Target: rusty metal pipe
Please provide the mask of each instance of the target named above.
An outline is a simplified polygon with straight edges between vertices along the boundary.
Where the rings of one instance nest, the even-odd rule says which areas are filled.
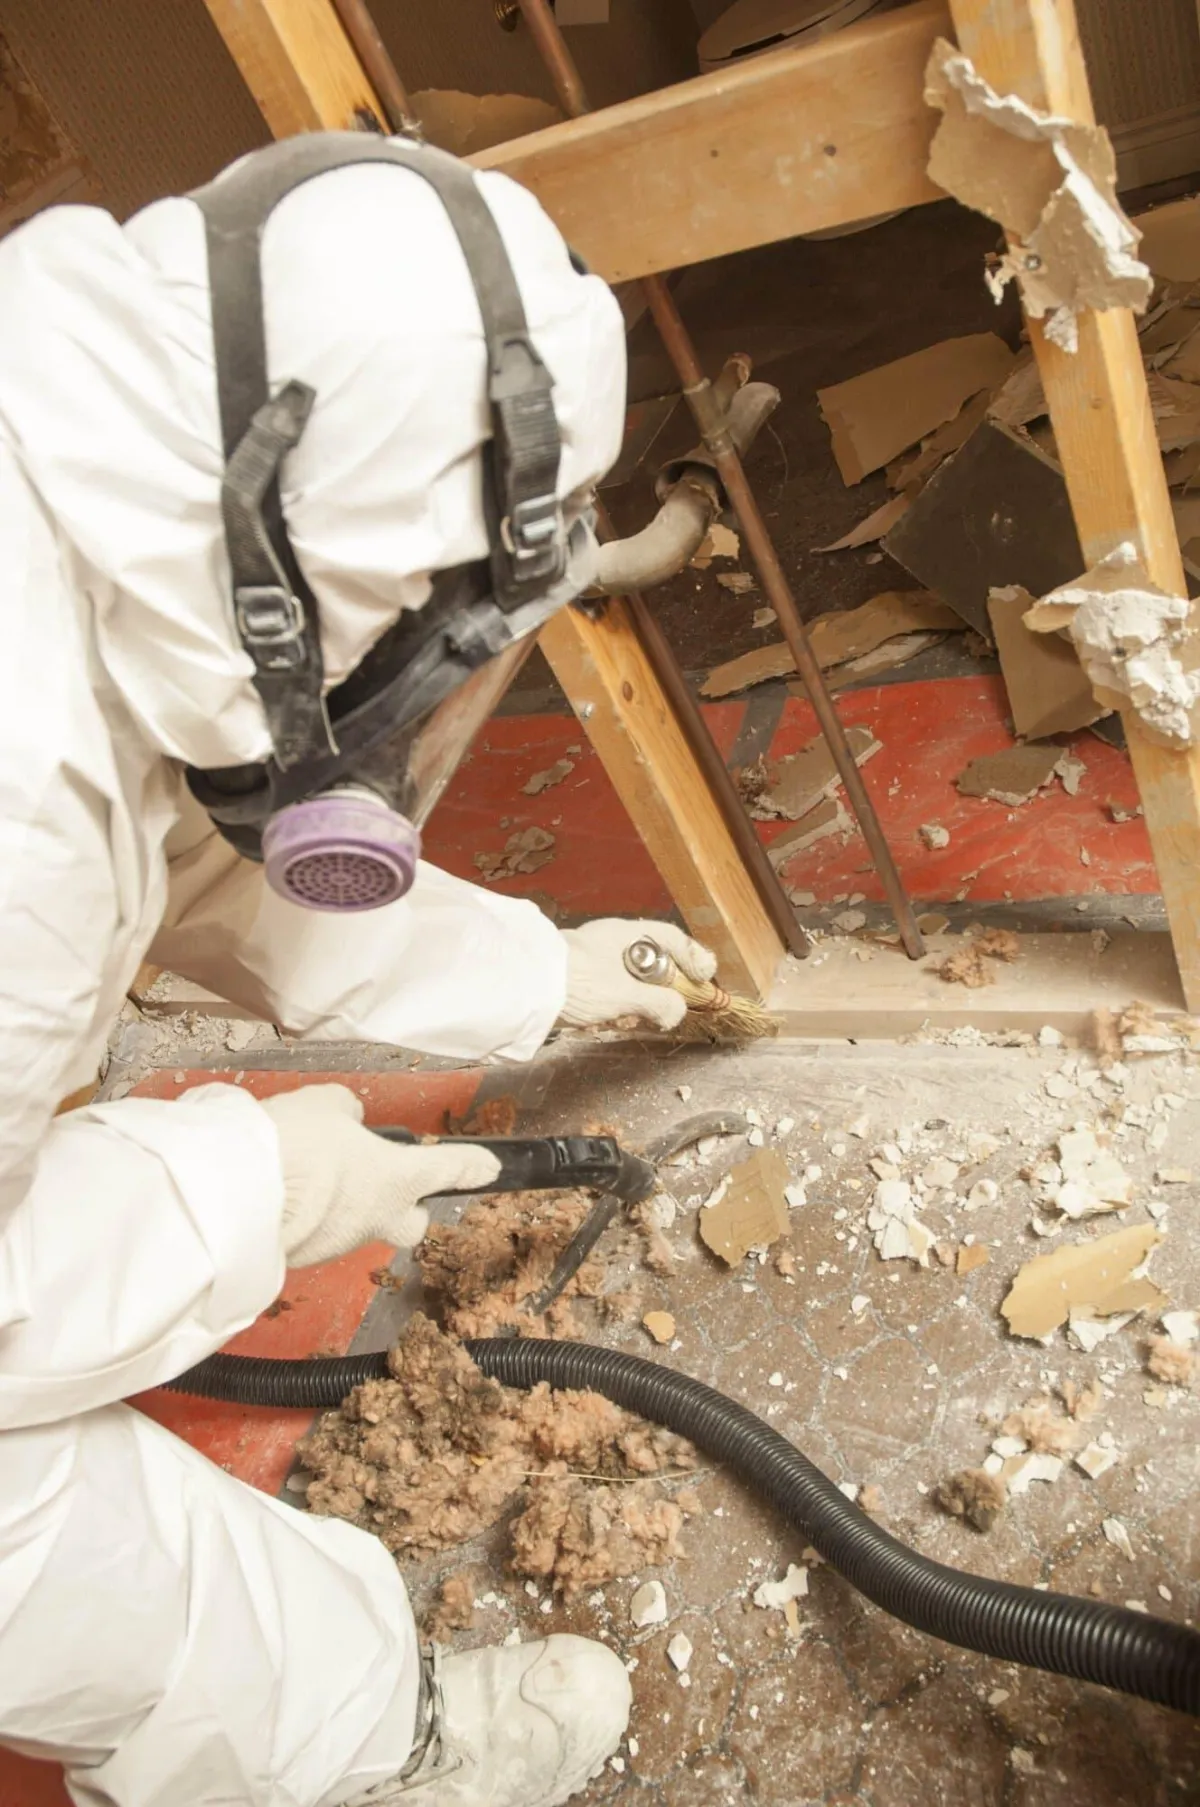
[[[785,574],[735,448],[725,428],[720,401],[699,363],[689,335],[662,274],[641,279],[643,294],[740,525],[749,552],[805,687],[891,906],[907,954],[917,960],[926,952],[912,907],[810,643]],[[574,118],[589,111],[584,85],[547,0],[520,0],[522,15],[544,61],[565,111]],[[745,817],[739,798],[738,813]]]
[[[370,12],[365,0],[332,0],[335,10],[357,56],[383,107],[390,132],[398,134],[412,130],[417,123],[411,109],[407,92]]]
[[[912,959],[922,958],[926,950],[899,873],[802,622],[791,589],[742,466],[684,324],[661,275],[642,279],[648,307],[675,368],[743,533],[751,557],[805,687],[889,901],[906,951]]]

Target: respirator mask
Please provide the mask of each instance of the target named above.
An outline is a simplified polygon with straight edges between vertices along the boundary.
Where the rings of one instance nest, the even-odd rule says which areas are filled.
[[[263,763],[187,773],[189,787],[228,841],[243,855],[263,863],[268,884],[288,900],[317,910],[356,911],[392,903],[411,888],[420,852],[420,828],[471,741],[533,643],[535,630],[589,582],[596,548],[588,515],[568,524],[556,495],[561,445],[550,376],[532,344],[517,283],[499,230],[467,166],[433,148],[347,132],[295,137],[254,153],[193,196],[205,218],[220,419],[225,460],[221,502],[232,580],[233,617],[266,717],[273,753]],[[351,163],[393,163],[427,180],[442,202],[461,246],[480,309],[487,353],[492,439],[483,449],[483,493],[490,557],[433,574],[431,596],[420,610],[405,611],[344,682],[325,692],[317,602],[301,571],[283,518],[280,465],[304,432],[316,391],[296,379],[269,393],[260,258],[262,232],[273,207],[306,180]]]

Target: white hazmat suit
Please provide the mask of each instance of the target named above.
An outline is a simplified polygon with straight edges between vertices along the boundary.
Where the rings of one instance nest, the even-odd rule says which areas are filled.
[[[392,1561],[376,1541],[346,1524],[312,1520],[242,1486],[120,1401],[212,1353],[278,1295],[284,1268],[280,1147],[268,1112],[235,1087],[207,1087],[173,1104],[130,1099],[53,1116],[57,1102],[93,1079],[126,989],[147,953],[258,1007],[297,1033],[363,1037],[446,1055],[529,1057],[564,1007],[568,944],[534,906],[487,894],[423,865],[407,899],[353,920],[304,912],[270,893],[185,801],[181,769],[259,761],[270,752],[266,725],[232,626],[218,492],[222,472],[201,215],[189,200],[161,201],[120,228],[100,210],[64,207],[35,218],[0,247],[0,530],[5,652],[0,664],[0,1739],[65,1764],[74,1801],[123,1807],[330,1807],[400,1770],[411,1742],[418,1669],[411,1612]],[[296,376],[318,391],[312,421],[282,476],[291,537],[319,603],[328,681],[347,675],[400,610],[425,601],[431,571],[486,556],[478,450],[489,432],[479,311],[449,220],[424,182],[391,166],[359,166],[317,177],[283,201],[267,223],[262,255],[271,383]],[[622,318],[606,286],[573,273],[559,236],[530,195],[496,174],[479,181],[506,241],[538,350],[552,373],[563,443],[560,494],[584,493],[617,455],[624,402]]]

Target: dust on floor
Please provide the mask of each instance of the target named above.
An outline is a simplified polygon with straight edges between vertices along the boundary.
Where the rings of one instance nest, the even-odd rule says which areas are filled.
[[[696,1213],[728,1167],[747,1154],[741,1137],[668,1167],[658,1223],[676,1258],[672,1274],[647,1273],[640,1238],[609,1241],[608,1289],[634,1295],[638,1310],[587,1334],[698,1376],[758,1411],[902,1537],[935,1558],[993,1576],[1145,1606],[1161,1616],[1195,1620],[1200,1606],[1200,1392],[1147,1371],[1147,1342],[1159,1324],[1139,1317],[1086,1353],[1057,1332],[1049,1346],[1010,1337],[998,1309],[1020,1265],[1050,1247],[1146,1221],[1166,1232],[1150,1270],[1178,1311],[1200,1305],[1198,1242],[1200,1073],[1185,1054],[1125,1061],[1107,1075],[1062,1047],[781,1045],[747,1052],[649,1049],[546,1055],[521,1132],[614,1121],[632,1146],[696,1110],[749,1106],[761,1116],[767,1144],[782,1149],[807,1201],[790,1212],[790,1254],[724,1269],[698,1241]],[[1178,1807],[1200,1796],[1200,1728],[1165,1710],[962,1652],[914,1633],[862,1601],[832,1570],[804,1561],[803,1542],[720,1471],[702,1468],[688,1483],[702,1509],[683,1526],[680,1557],[565,1599],[548,1584],[513,1576],[504,1525],[452,1553],[401,1563],[420,1613],[433,1612],[445,1579],[470,1567],[477,1591],[449,1620],[473,1619],[463,1644],[568,1630],[607,1639],[631,1667],[635,1701],[629,1739],[586,1799],[690,1807],[749,1801],[779,1807],[1064,1807]],[[984,1533],[936,1508],[932,1495],[947,1475],[1008,1461],[1042,1398],[1056,1420],[1078,1413],[1088,1466],[1066,1449],[1058,1475],[1039,1431],[1033,1471]],[[1132,1179],[1132,1203],[1119,1212],[1038,1235],[1048,1216],[1043,1159],[1078,1124],[1098,1129]],[[879,1176],[897,1157],[902,1178],[933,1172],[920,1213],[941,1244],[990,1251],[981,1265],[880,1259],[866,1221]],[[634,1627],[630,1600],[650,1580],[665,1588],[666,1618]],[[639,1321],[652,1308],[674,1315],[675,1339],[661,1349]]]

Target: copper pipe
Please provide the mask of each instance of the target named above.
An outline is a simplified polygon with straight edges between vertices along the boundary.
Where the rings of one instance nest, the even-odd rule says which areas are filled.
[[[920,959],[926,951],[910,902],[801,619],[787,579],[737,453],[724,426],[723,413],[662,274],[642,278],[641,286],[648,306],[718,472],[756,568],[803,682],[890,904],[904,946],[911,959]],[[565,111],[575,118],[588,111],[586,90],[547,0],[520,0],[522,14],[546,65]]]
[[[343,28],[384,110],[388,127],[395,134],[411,131],[416,123],[404,85],[368,8],[367,0],[333,0],[333,4]]]
[[[561,29],[547,0],[520,0],[521,14],[552,81],[562,107],[568,117],[577,118],[589,112],[590,107],[579,71],[561,33]]]

